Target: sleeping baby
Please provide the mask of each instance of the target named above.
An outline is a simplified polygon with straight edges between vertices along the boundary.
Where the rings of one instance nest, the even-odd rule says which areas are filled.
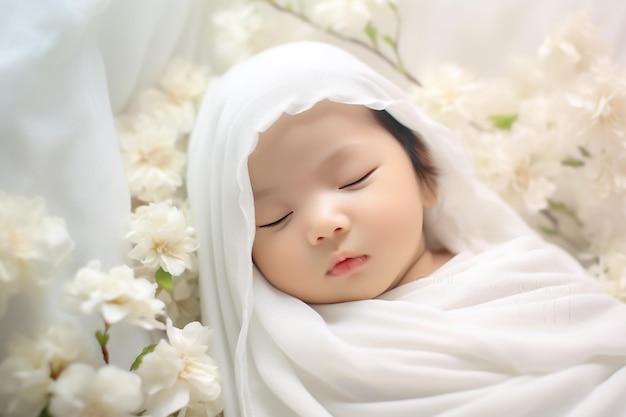
[[[188,194],[198,235],[203,319],[216,333],[214,355],[222,367],[228,416],[500,416],[626,416],[626,306],[611,297],[568,253],[538,237],[510,207],[477,179],[459,138],[427,117],[400,88],[342,49],[322,43],[299,42],[270,49],[233,68],[206,93],[189,146]]]

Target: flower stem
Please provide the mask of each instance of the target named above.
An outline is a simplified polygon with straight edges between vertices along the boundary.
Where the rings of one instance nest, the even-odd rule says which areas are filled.
[[[110,337],[109,332],[110,328],[110,324],[103,320],[105,325],[104,331],[97,330],[95,334],[96,338],[100,346],[103,357],[105,364],[109,364],[109,352],[107,346]]]
[[[264,0],[268,5],[281,12],[292,16],[298,19],[316,29],[326,33],[338,39],[345,41],[363,48],[369,51],[380,58],[408,80],[418,86],[422,86],[421,82],[409,73],[405,68],[399,53],[397,45],[397,39],[399,35],[400,16],[396,13],[396,20],[397,24],[396,33],[396,44],[392,47],[396,61],[383,54],[377,47],[371,45],[360,39],[344,35],[330,28],[325,28],[314,22],[307,16],[303,13],[298,12],[289,7],[283,6],[279,4],[274,0]]]
[[[399,53],[400,31],[402,24],[402,20],[400,15],[395,5],[392,9],[396,20],[396,30],[393,44],[391,44],[397,64],[396,66],[396,70],[420,87],[422,86],[421,82],[420,82],[415,78],[410,75],[406,69],[401,54]]]

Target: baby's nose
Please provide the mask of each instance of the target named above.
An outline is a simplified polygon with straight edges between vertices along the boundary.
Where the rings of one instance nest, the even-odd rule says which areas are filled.
[[[311,244],[315,245],[320,243],[327,239],[331,239],[337,236],[342,235],[348,231],[350,226],[350,222],[347,216],[341,213],[318,213],[315,220],[312,223],[310,228],[308,237]]]

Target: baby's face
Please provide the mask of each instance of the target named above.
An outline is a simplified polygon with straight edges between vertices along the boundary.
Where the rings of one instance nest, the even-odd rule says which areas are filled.
[[[374,298],[388,290],[416,278],[420,273],[420,259],[426,250],[422,230],[423,208],[433,204],[436,197],[422,189],[406,152],[393,136],[377,123],[368,108],[325,101],[296,116],[284,115],[260,136],[258,145],[248,162],[255,202],[256,232],[252,253],[254,262],[269,282],[282,291],[310,303],[331,303]]]

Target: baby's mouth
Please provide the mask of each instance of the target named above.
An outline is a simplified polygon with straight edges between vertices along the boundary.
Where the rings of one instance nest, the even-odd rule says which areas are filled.
[[[332,276],[344,276],[348,275],[356,270],[368,260],[370,256],[364,255],[357,256],[339,256],[335,258],[333,262],[333,266],[327,271],[327,275]]]

